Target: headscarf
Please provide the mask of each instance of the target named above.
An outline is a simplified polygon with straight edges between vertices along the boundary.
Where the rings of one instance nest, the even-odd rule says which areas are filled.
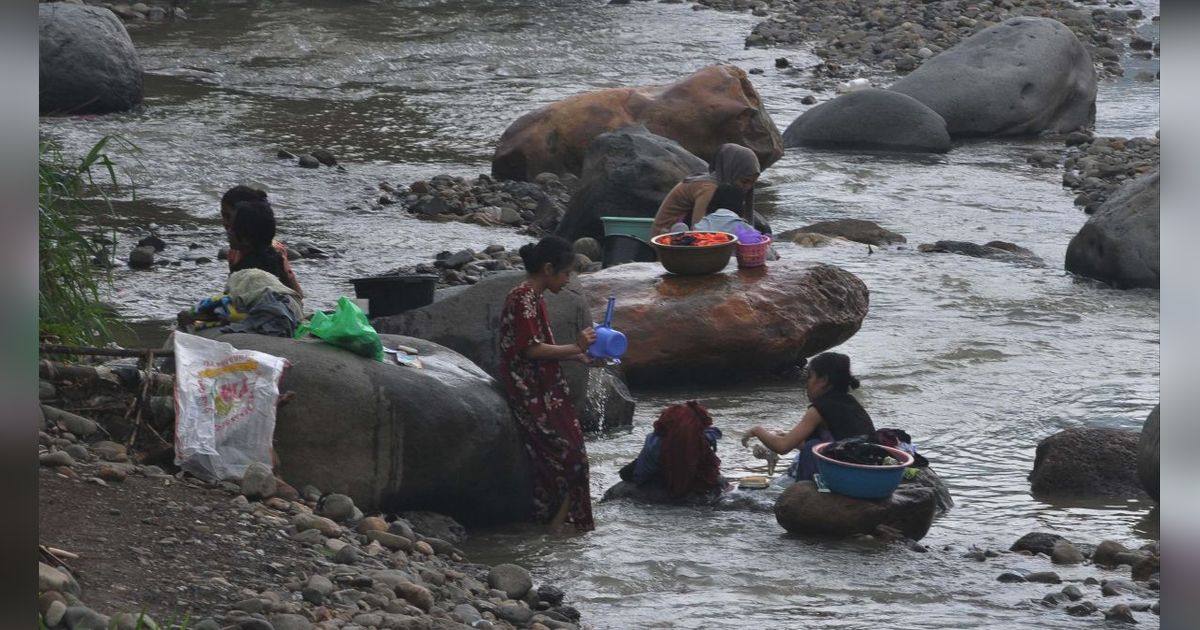
[[[719,147],[710,164],[708,173],[689,176],[685,178],[683,182],[712,181],[718,185],[725,184],[736,184],[740,178],[759,175],[761,170],[757,155],[751,150],[738,144],[726,143]],[[746,194],[743,206],[743,211],[748,216],[752,216],[754,207],[753,186]]]

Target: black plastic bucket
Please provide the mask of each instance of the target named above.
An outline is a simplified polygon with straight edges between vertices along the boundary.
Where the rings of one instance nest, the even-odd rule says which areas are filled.
[[[369,317],[379,317],[396,314],[404,311],[429,305],[433,302],[438,276],[425,274],[405,274],[380,276],[361,278],[351,280],[357,298],[369,300]]]
[[[641,239],[633,236],[621,234],[612,234],[604,237],[602,245],[603,249],[602,266],[605,268],[616,265],[633,262],[654,262],[658,259],[657,252],[652,245]]]

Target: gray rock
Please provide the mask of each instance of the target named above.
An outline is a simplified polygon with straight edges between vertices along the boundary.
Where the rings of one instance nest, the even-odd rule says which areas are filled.
[[[303,168],[312,169],[320,168],[321,162],[315,157],[311,155],[303,155],[298,158],[298,165]]]
[[[931,244],[922,244],[918,246],[918,251],[926,253],[953,253],[972,257],[1009,262],[1028,263],[1041,266],[1042,261],[1030,251],[1010,243],[999,241],[994,241],[981,245],[971,242],[942,240]]]
[[[1010,551],[1027,551],[1033,554],[1037,554],[1042,553],[1050,556],[1056,543],[1067,540],[1059,535],[1050,533],[1034,532],[1023,536],[1010,547]]]
[[[1089,601],[1084,601],[1066,608],[1066,612],[1070,615],[1080,617],[1093,615],[1097,610],[1096,605]]]
[[[777,240],[790,240],[796,233],[816,233],[834,237],[839,237],[860,243],[881,246],[908,242],[904,236],[886,229],[871,221],[856,219],[841,219],[815,223],[795,230],[790,230],[780,233]]]
[[[533,612],[529,609],[525,607],[516,605],[501,605],[496,612],[497,617],[508,622],[521,626],[530,622],[533,616]]]
[[[603,256],[603,250],[601,244],[597,239],[589,237],[585,237],[574,240],[573,249],[577,254],[581,254],[593,261],[601,260]]]
[[[525,273],[515,271],[492,274],[471,287],[428,306],[372,321],[378,332],[408,335],[440,343],[464,355],[493,377],[500,379],[500,355],[495,333],[499,325],[500,310],[495,306],[503,303],[509,291],[525,279]],[[598,389],[604,394],[589,396],[589,369],[577,362],[561,364],[581,424],[585,431],[631,426],[636,401],[621,378],[606,370],[598,376],[601,380]],[[594,323],[586,290],[573,282],[559,293],[545,295],[552,330],[557,340],[573,339],[578,331]],[[435,535],[456,544],[460,542],[441,535]],[[603,405],[598,404],[601,398],[607,402]]]
[[[398,518],[388,525],[388,533],[403,537],[410,540],[416,540],[416,534],[411,524],[405,518]]]
[[[193,628],[193,630],[221,630],[221,625],[211,618],[206,618],[197,623]]]
[[[305,584],[301,591],[303,600],[318,606],[322,605],[324,601],[334,590],[334,585],[329,579],[321,575],[312,575]]]
[[[1157,404],[1145,421],[1138,442],[1137,468],[1138,478],[1144,490],[1157,501],[1159,497],[1160,440],[1159,433],[1159,407]]]
[[[1068,245],[1065,261],[1066,270],[1076,274],[1096,279],[1119,288],[1159,288],[1160,190],[1158,169],[1124,183],[1096,210]]]
[[[139,246],[130,251],[128,262],[130,268],[137,269],[148,269],[153,267],[156,263],[154,248],[150,246]]]
[[[48,423],[61,426],[71,433],[81,438],[86,438],[96,433],[99,429],[99,425],[94,421],[70,412],[46,405],[42,405],[42,411]]]
[[[914,71],[891,86],[891,90],[912,96],[944,117],[950,137],[971,136],[1031,135],[1046,131],[1065,132],[1091,126],[1095,117],[1096,75],[1090,55],[1071,30],[1053,19],[1036,17],[1018,17],[982,30],[927,61]]]
[[[66,594],[79,595],[80,591],[78,584],[70,574],[63,570],[58,569],[47,564],[39,562],[39,569],[38,592],[55,591]]]
[[[1068,585],[1062,589],[1062,593],[1068,597],[1071,601],[1080,601],[1084,596],[1082,591],[1077,585]]]
[[[110,630],[157,630],[159,625],[149,616],[142,613],[136,613],[124,612],[116,614],[112,619]]]
[[[350,518],[354,514],[355,506],[353,501],[350,497],[343,494],[332,493],[323,497],[320,507],[319,514],[335,521],[344,521]]]
[[[324,543],[325,537],[320,530],[313,528],[302,530],[291,536],[291,540],[302,544],[313,545],[320,545]]]
[[[315,149],[308,154],[316,159],[323,165],[331,167],[336,166],[338,162],[335,157],[330,151],[323,149]]]
[[[108,630],[108,626],[110,622],[110,618],[84,606],[69,606],[65,612],[63,622],[69,630]]]
[[[1138,434],[1128,431],[1104,428],[1074,428],[1064,430],[1042,440],[1037,446],[1033,470],[1029,476],[1032,491],[1036,495],[1077,498],[1102,497],[1135,498],[1145,496],[1137,479],[1136,466]]]
[[[565,596],[564,592],[560,589],[554,586],[545,584],[538,587],[537,592],[539,600],[546,602],[552,607],[561,605]]]
[[[338,489],[366,511],[403,505],[414,507],[436,503],[465,520],[486,521],[524,518],[528,512],[530,487],[528,467],[508,405],[496,381],[463,356],[423,339],[381,335],[386,346],[406,345],[419,350],[424,369],[404,369],[362,357],[315,339],[290,339],[250,334],[215,334],[211,337],[243,349],[258,350],[289,359],[292,365],[283,376],[281,389],[306,392],[304,405],[288,404],[277,410],[277,423],[289,430],[275,433],[275,447],[280,459],[279,475],[297,487],[310,483]]]
[[[238,620],[236,627],[240,630],[274,630],[274,628],[267,620],[254,617],[246,617]]]
[[[1043,571],[1041,572],[1033,572],[1026,575],[1025,577],[1028,582],[1040,583],[1057,584],[1061,583],[1061,578],[1057,573],[1050,571]]]
[[[254,462],[248,466],[243,474],[240,487],[243,495],[252,500],[268,498],[274,496],[277,486],[276,480],[270,467],[260,462]]]
[[[463,624],[473,626],[476,622],[480,621],[482,617],[477,609],[468,604],[460,604],[455,606],[452,612],[456,615]]]
[[[39,3],[39,111],[43,114],[99,114],[128,110],[140,103],[143,97],[143,69],[137,52],[124,26],[112,12],[104,8],[60,3]]]
[[[384,547],[390,550],[401,550],[407,552],[413,550],[414,544],[411,539],[398,535],[386,532],[378,531],[371,531],[366,534],[368,539],[377,541]]]
[[[1003,572],[997,578],[997,580],[1002,583],[1020,583],[1027,582],[1025,576],[1014,572]]]
[[[65,451],[56,451],[39,455],[39,463],[44,466],[53,467],[70,467],[75,463],[72,457]]]
[[[48,606],[43,615],[42,619],[46,628],[54,628],[63,620],[68,606],[62,601],[55,600]]]
[[[1129,606],[1124,604],[1117,604],[1104,613],[1106,621],[1135,624],[1137,623]]]
[[[919,540],[927,533],[936,513],[936,499],[932,490],[928,488],[901,485],[890,497],[874,500],[859,499],[832,493],[820,493],[812,481],[801,481],[787,488],[776,501],[774,512],[777,520],[782,527],[792,534],[845,537],[860,534],[871,534],[881,525],[895,529],[914,541]]]
[[[360,554],[357,548],[353,545],[346,545],[336,552],[333,557],[332,561],[339,564],[354,564],[358,562]]]
[[[689,152],[673,140],[653,134],[644,125],[634,125],[599,135],[588,145],[584,158],[579,190],[572,198],[556,233],[571,240],[587,237],[603,239],[604,233],[601,216],[654,217],[662,201],[673,187],[685,176],[708,170],[707,162]]]
[[[512,208],[505,207],[501,209],[499,219],[503,223],[507,225],[518,225],[524,222],[524,219],[521,214]]]
[[[951,143],[945,120],[936,112],[910,96],[896,92],[872,88],[848,93],[809,109],[795,119],[783,133],[784,147],[789,148],[800,147],[928,152],[944,153],[950,149]]]
[[[521,599],[532,589],[532,578],[527,570],[515,564],[505,563],[492,567],[488,575],[488,583],[490,587],[504,591],[510,599]]]
[[[295,614],[273,614],[268,619],[275,630],[311,630],[312,626],[311,622],[303,616]]]
[[[1107,597],[1131,594],[1140,597],[1150,598],[1155,596],[1153,591],[1149,589],[1139,585],[1131,580],[1122,578],[1105,579],[1101,584],[1101,591],[1103,595]]]
[[[1053,563],[1069,565],[1078,564],[1084,562],[1084,557],[1081,551],[1071,543],[1065,540],[1061,540],[1056,542],[1052,550],[1051,557]]]

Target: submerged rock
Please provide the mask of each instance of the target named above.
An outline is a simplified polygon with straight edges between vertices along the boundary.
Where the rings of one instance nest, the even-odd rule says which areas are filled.
[[[1062,431],[1044,439],[1037,446],[1033,471],[1028,475],[1034,495],[1049,495],[1067,498],[1106,497],[1123,498],[1136,498],[1146,496],[1137,479],[1137,452],[1138,434],[1128,431],[1103,428],[1075,428]]]
[[[775,503],[775,515],[780,525],[791,534],[842,537],[873,533],[879,525],[893,528],[914,541],[923,538],[928,531],[936,514],[936,501],[932,489],[903,484],[889,498],[874,500],[857,499],[833,493],[821,493],[812,481],[800,481],[788,487]]]
[[[39,111],[44,114],[100,114],[129,110],[143,101],[143,69],[137,52],[124,26],[111,11],[106,8],[55,2],[38,4],[39,28]]]
[[[791,240],[801,234],[815,233],[831,237],[838,237],[864,244],[879,246],[884,246],[908,242],[905,237],[882,227],[873,221],[857,219],[839,219],[815,223],[808,226],[783,232],[779,236],[779,240]]]
[[[936,112],[910,96],[896,92],[871,88],[845,94],[807,110],[791,123],[783,134],[784,147],[800,147],[928,152],[943,153],[950,149],[951,143],[945,120]]]
[[[925,253],[953,253],[978,258],[1008,262],[1023,263],[1031,265],[1043,265],[1042,260],[1030,251],[1014,244],[1001,241],[994,241],[981,245],[971,242],[942,240],[931,244],[922,244],[918,246],[918,251]]]
[[[591,301],[592,320],[601,321],[609,294],[618,296],[613,325],[632,341],[621,362],[630,381],[672,383],[724,381],[796,366],[800,360],[842,343],[857,332],[867,312],[869,298],[866,286],[853,274],[834,266],[782,260],[759,268],[738,270],[732,261],[727,271],[703,276],[680,276],[666,273],[658,263],[630,263],[580,277],[579,282]]]
[[[1019,17],[984,29],[929,60],[907,76],[891,86],[892,90],[915,98],[942,116],[952,137],[1030,135],[1048,131],[1065,133],[1094,123],[1097,80],[1091,57],[1071,30],[1056,20],[1038,17]]]
[[[1066,271],[1103,281],[1118,288],[1159,288],[1160,209],[1159,172],[1157,169],[1125,184],[1097,209],[1068,245],[1065,261]]]
[[[1138,478],[1144,490],[1157,501],[1159,497],[1160,440],[1159,433],[1159,407],[1157,404],[1145,421],[1139,439],[1137,465]]]

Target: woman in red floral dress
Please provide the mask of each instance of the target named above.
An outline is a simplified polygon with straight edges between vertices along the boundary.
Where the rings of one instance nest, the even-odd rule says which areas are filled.
[[[532,464],[534,479],[534,512],[539,521],[548,522],[552,531],[558,531],[565,522],[572,523],[578,532],[594,530],[591,506],[588,462],[582,432],[559,365],[560,361],[590,362],[585,352],[596,336],[591,327],[579,332],[574,344],[555,345],[543,296],[545,290],[557,293],[568,284],[575,257],[571,243],[559,237],[546,237],[535,245],[527,244],[520,249],[528,277],[507,295],[501,319],[500,340],[502,378],[510,406]]]

